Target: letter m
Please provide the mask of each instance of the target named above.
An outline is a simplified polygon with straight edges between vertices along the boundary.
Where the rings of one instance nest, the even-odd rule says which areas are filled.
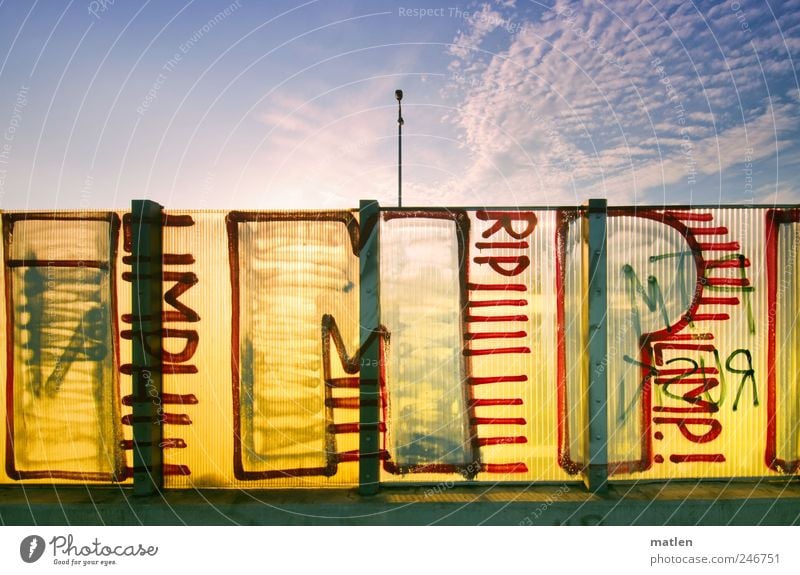
[[[660,286],[656,277],[651,275],[647,280],[647,289],[643,286],[638,276],[632,266],[626,264],[622,269],[625,279],[631,312],[632,320],[638,336],[642,335],[641,319],[637,302],[637,297],[643,301],[647,309],[651,312],[659,311],[666,329],[670,327],[670,322]]]

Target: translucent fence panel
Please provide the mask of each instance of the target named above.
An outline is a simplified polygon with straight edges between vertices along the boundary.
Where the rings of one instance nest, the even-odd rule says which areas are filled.
[[[234,474],[237,480],[291,479],[291,485],[312,486],[356,481],[357,468],[351,464],[349,472],[339,473],[339,461],[351,461],[352,450],[340,451],[339,444],[354,442],[340,439],[338,431],[348,431],[336,424],[357,421],[357,388],[349,375],[358,370],[345,359],[358,350],[358,223],[350,212],[259,213],[233,213],[227,216],[232,291],[233,419]]]
[[[609,344],[609,457],[615,478],[662,479],[689,477],[742,477],[761,476],[769,472],[765,459],[769,422],[773,417],[766,402],[768,374],[775,370],[768,363],[767,279],[764,246],[765,210],[722,209],[676,211],[610,210],[608,241],[609,334],[615,334]]]
[[[585,356],[585,348],[588,335],[587,300],[585,290],[586,263],[585,248],[583,240],[585,223],[579,210],[565,210],[557,212],[556,245],[556,268],[557,314],[556,318],[557,344],[556,372],[558,391],[558,461],[560,466],[572,475],[580,472],[587,463],[588,451],[585,423],[588,419],[586,396],[588,390],[587,363]]]
[[[395,473],[442,469],[466,470],[475,461],[471,430],[472,410],[468,399],[462,325],[462,279],[464,234],[468,232],[456,217],[434,218],[387,218],[385,213],[381,231],[381,320],[389,335],[391,344],[386,357],[386,386],[387,418],[391,423],[387,429],[387,447],[391,457],[387,465]]]
[[[766,463],[775,470],[795,474],[800,467],[800,367],[798,355],[800,343],[800,283],[797,278],[800,259],[800,209],[786,210],[769,210],[766,217],[766,252],[768,341],[767,412],[767,444]]]
[[[381,317],[389,338],[384,385],[385,459],[382,476],[383,481],[450,481],[473,478],[484,481],[564,480],[569,476],[556,459],[560,429],[555,363],[556,349],[556,310],[555,257],[556,211],[428,210],[385,211],[381,223]]]
[[[591,369],[606,371],[609,474],[612,480],[778,477],[800,471],[800,382],[798,378],[800,215],[798,208],[608,209],[606,291],[607,355],[601,364],[588,364],[588,222],[584,208],[557,209],[477,210],[473,209],[381,210],[379,222],[381,481],[444,484],[455,481],[579,481],[589,462],[587,424],[593,413],[587,397]],[[149,346],[145,352],[163,361],[163,394],[158,397],[166,487],[260,488],[350,486],[358,484],[360,416],[359,265],[361,242],[357,213],[346,210],[281,212],[169,211],[163,216],[163,307],[161,347]],[[0,402],[4,424],[2,483],[130,483],[133,464],[131,343],[137,326],[131,307],[133,240],[130,213],[3,213],[4,302],[0,335],[7,359],[0,367]]]
[[[655,367],[661,371],[653,381],[654,386],[642,385],[642,370],[651,365],[651,348],[647,342],[640,348],[643,338],[649,341],[676,338],[676,342],[668,347],[696,345],[681,328],[684,316],[694,298],[698,275],[691,248],[679,231],[662,220],[662,215],[642,211],[633,215],[615,215],[609,218],[607,235],[609,360],[607,369],[609,382],[609,458],[616,470],[645,468],[642,460],[647,458],[648,441],[642,441],[642,431],[650,427],[652,394],[661,399],[662,381],[686,367],[670,357]],[[663,407],[655,405],[655,412]]]
[[[231,332],[231,281],[225,220],[226,212],[167,212],[163,230],[163,267],[164,281],[163,326],[164,330],[163,347],[170,355],[164,357],[165,366],[162,381],[164,396],[163,411],[164,481],[166,487],[224,487],[233,484],[233,427]]]
[[[125,479],[127,467],[120,443],[122,439],[118,378],[118,347],[116,305],[116,254],[120,223],[117,214],[32,214],[3,216],[3,230],[8,361],[6,365],[5,406],[5,480],[74,480],[86,482],[100,482]]]

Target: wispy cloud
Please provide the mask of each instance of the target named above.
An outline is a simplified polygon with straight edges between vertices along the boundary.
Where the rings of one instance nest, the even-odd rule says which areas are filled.
[[[143,117],[135,111],[168,60],[220,10],[208,0],[198,0],[174,13],[157,3],[136,7],[119,2],[100,20],[86,18],[85,5],[56,10],[37,3],[31,18],[16,3],[2,3],[0,25],[18,36],[0,73],[6,92],[0,91],[0,131],[12,127],[16,93],[20,86],[31,88],[21,124],[0,163],[0,208],[81,207],[94,192],[93,204],[129,205],[131,198],[150,197],[170,206],[279,208],[353,206],[368,196],[391,206],[398,188],[395,88],[404,89],[403,166],[404,203],[421,205],[574,203],[605,196],[615,202],[757,202],[798,197],[796,181],[800,181],[800,91],[797,70],[800,59],[800,1],[686,2],[682,0],[470,0],[441,5],[411,0],[402,9],[388,0],[246,3],[201,38],[181,59]]]
[[[499,196],[526,196],[545,188],[547,200],[570,202],[600,195],[618,202],[724,200],[729,190],[698,183],[705,176],[737,171],[749,157],[752,162],[767,161],[796,145],[798,106],[787,49],[799,36],[796,16],[780,16],[768,35],[752,32],[764,15],[743,3],[744,12],[718,6],[706,14],[682,2],[641,3],[633,9],[629,2],[608,2],[602,5],[560,1],[537,17],[525,22],[501,50],[489,50],[487,20],[508,22],[520,18],[514,11],[484,6],[481,13],[487,16],[456,35],[450,67],[453,76],[443,94],[456,101],[457,113],[449,116],[475,160],[465,189],[495,190]]]

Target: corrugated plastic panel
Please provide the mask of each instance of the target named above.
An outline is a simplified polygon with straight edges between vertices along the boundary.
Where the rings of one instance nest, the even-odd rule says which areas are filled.
[[[164,362],[177,367],[166,369],[162,379],[163,391],[169,402],[163,405],[164,412],[171,415],[163,430],[165,469],[182,473],[164,473],[165,487],[224,487],[233,483],[233,427],[231,332],[231,283],[225,220],[226,212],[167,211],[163,236],[165,291],[176,296],[163,304],[165,315],[163,327],[178,337],[163,337],[163,346],[169,352],[179,354]],[[196,339],[194,349],[188,344]]]
[[[800,283],[797,279],[800,259],[800,211],[796,210],[769,210],[766,220],[767,224],[766,236],[767,310],[769,337],[767,359],[769,363],[768,369],[766,410],[768,414],[766,463],[775,469],[788,473],[796,473],[800,467],[800,371],[798,351],[800,344]]]
[[[226,218],[230,276],[232,376],[233,432],[229,440],[233,445],[233,474],[237,485],[316,487],[357,484],[358,470],[351,453],[357,448],[357,436],[346,426],[358,419],[357,389],[351,379],[359,367],[349,360],[358,353],[358,222],[351,211],[331,212],[229,213]],[[196,451],[195,468],[207,468],[204,457]],[[228,478],[217,476],[224,486],[233,485]],[[201,424],[214,427],[215,419]]]
[[[770,472],[765,463],[768,413],[767,401],[768,343],[764,210],[725,209],[674,211],[670,212],[609,210],[608,230],[608,292],[609,334],[615,334],[609,344],[609,456],[614,478],[654,479],[764,476]]]
[[[462,210],[398,211],[384,210],[381,231],[381,316],[389,337],[384,390],[386,437],[382,481],[437,482],[473,478],[483,481],[555,481],[570,478],[556,458],[559,434],[556,374],[553,359],[556,355],[556,285],[555,212]]]
[[[116,262],[120,224],[118,215],[113,213],[39,214],[4,214],[3,226],[6,331],[4,337],[10,361],[5,366],[2,405],[10,407],[5,414],[3,453],[5,464],[4,484],[13,480],[103,482],[125,479],[127,471],[125,456],[120,444],[123,435],[120,419],[120,404],[116,294]]]
[[[584,231],[585,221],[581,212],[575,210],[557,212],[557,261],[555,281],[557,288],[557,313],[556,322],[558,350],[555,366],[550,365],[550,369],[556,371],[558,391],[558,461],[561,467],[571,474],[576,474],[586,465],[588,454],[588,439],[585,430],[588,419],[587,403],[588,383],[588,360],[585,356],[585,347],[588,335],[588,312],[586,290],[587,261],[585,252]]]
[[[390,345],[386,356],[387,448],[390,458],[386,464],[402,474],[440,467],[466,468],[474,462],[469,403],[467,392],[461,293],[461,274],[463,255],[459,253],[459,223],[456,219],[410,218],[388,218],[385,213],[380,232],[381,320],[389,335]]]
[[[195,328],[201,335],[193,359],[197,372],[164,377],[164,392],[195,392],[190,405],[175,406],[189,416],[185,426],[166,426],[165,431],[184,440],[186,447],[167,451],[165,461],[188,474],[167,475],[167,487],[315,487],[357,484],[357,466],[350,454],[358,447],[356,430],[347,428],[357,421],[357,391],[352,382],[353,365],[344,366],[358,351],[358,268],[356,220],[351,211],[336,212],[288,212],[174,213],[191,219],[190,225],[165,228],[164,253],[192,253],[197,285],[180,298],[198,316]]]
[[[587,462],[587,259],[583,210],[382,210],[380,226],[381,321],[388,336],[382,358],[383,482],[576,481]],[[350,486],[358,483],[359,228],[353,211],[245,212],[168,211],[164,224],[164,324],[163,353],[165,486],[246,488]],[[736,208],[661,210],[608,209],[607,280],[608,358],[598,369],[608,370],[609,469],[613,480],[779,476],[800,469],[798,346],[800,210]],[[0,447],[6,466],[0,482],[129,482],[132,442],[130,425],[130,221],[124,213],[3,214],[5,304],[1,342],[10,360],[0,367],[5,438]]]

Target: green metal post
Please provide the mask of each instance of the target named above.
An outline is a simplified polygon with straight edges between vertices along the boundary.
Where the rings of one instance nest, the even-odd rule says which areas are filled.
[[[373,495],[378,492],[379,482],[380,449],[379,440],[379,406],[380,342],[379,337],[380,315],[379,280],[379,220],[380,214],[378,202],[373,200],[361,200],[359,213],[361,245],[359,254],[360,266],[360,297],[359,301],[361,366],[360,371],[359,492],[363,495]]]
[[[605,199],[589,200],[588,211],[588,358],[589,363],[588,370],[589,461],[586,475],[584,479],[588,489],[592,491],[604,491],[608,485],[607,356],[607,270],[606,235],[607,203]]]
[[[133,426],[134,494],[139,495],[153,495],[158,493],[163,485],[162,452],[161,448],[163,411],[162,402],[162,300],[163,296],[162,277],[162,207],[157,203],[147,200],[133,200],[131,222],[132,230],[132,306],[133,324],[132,328]]]

